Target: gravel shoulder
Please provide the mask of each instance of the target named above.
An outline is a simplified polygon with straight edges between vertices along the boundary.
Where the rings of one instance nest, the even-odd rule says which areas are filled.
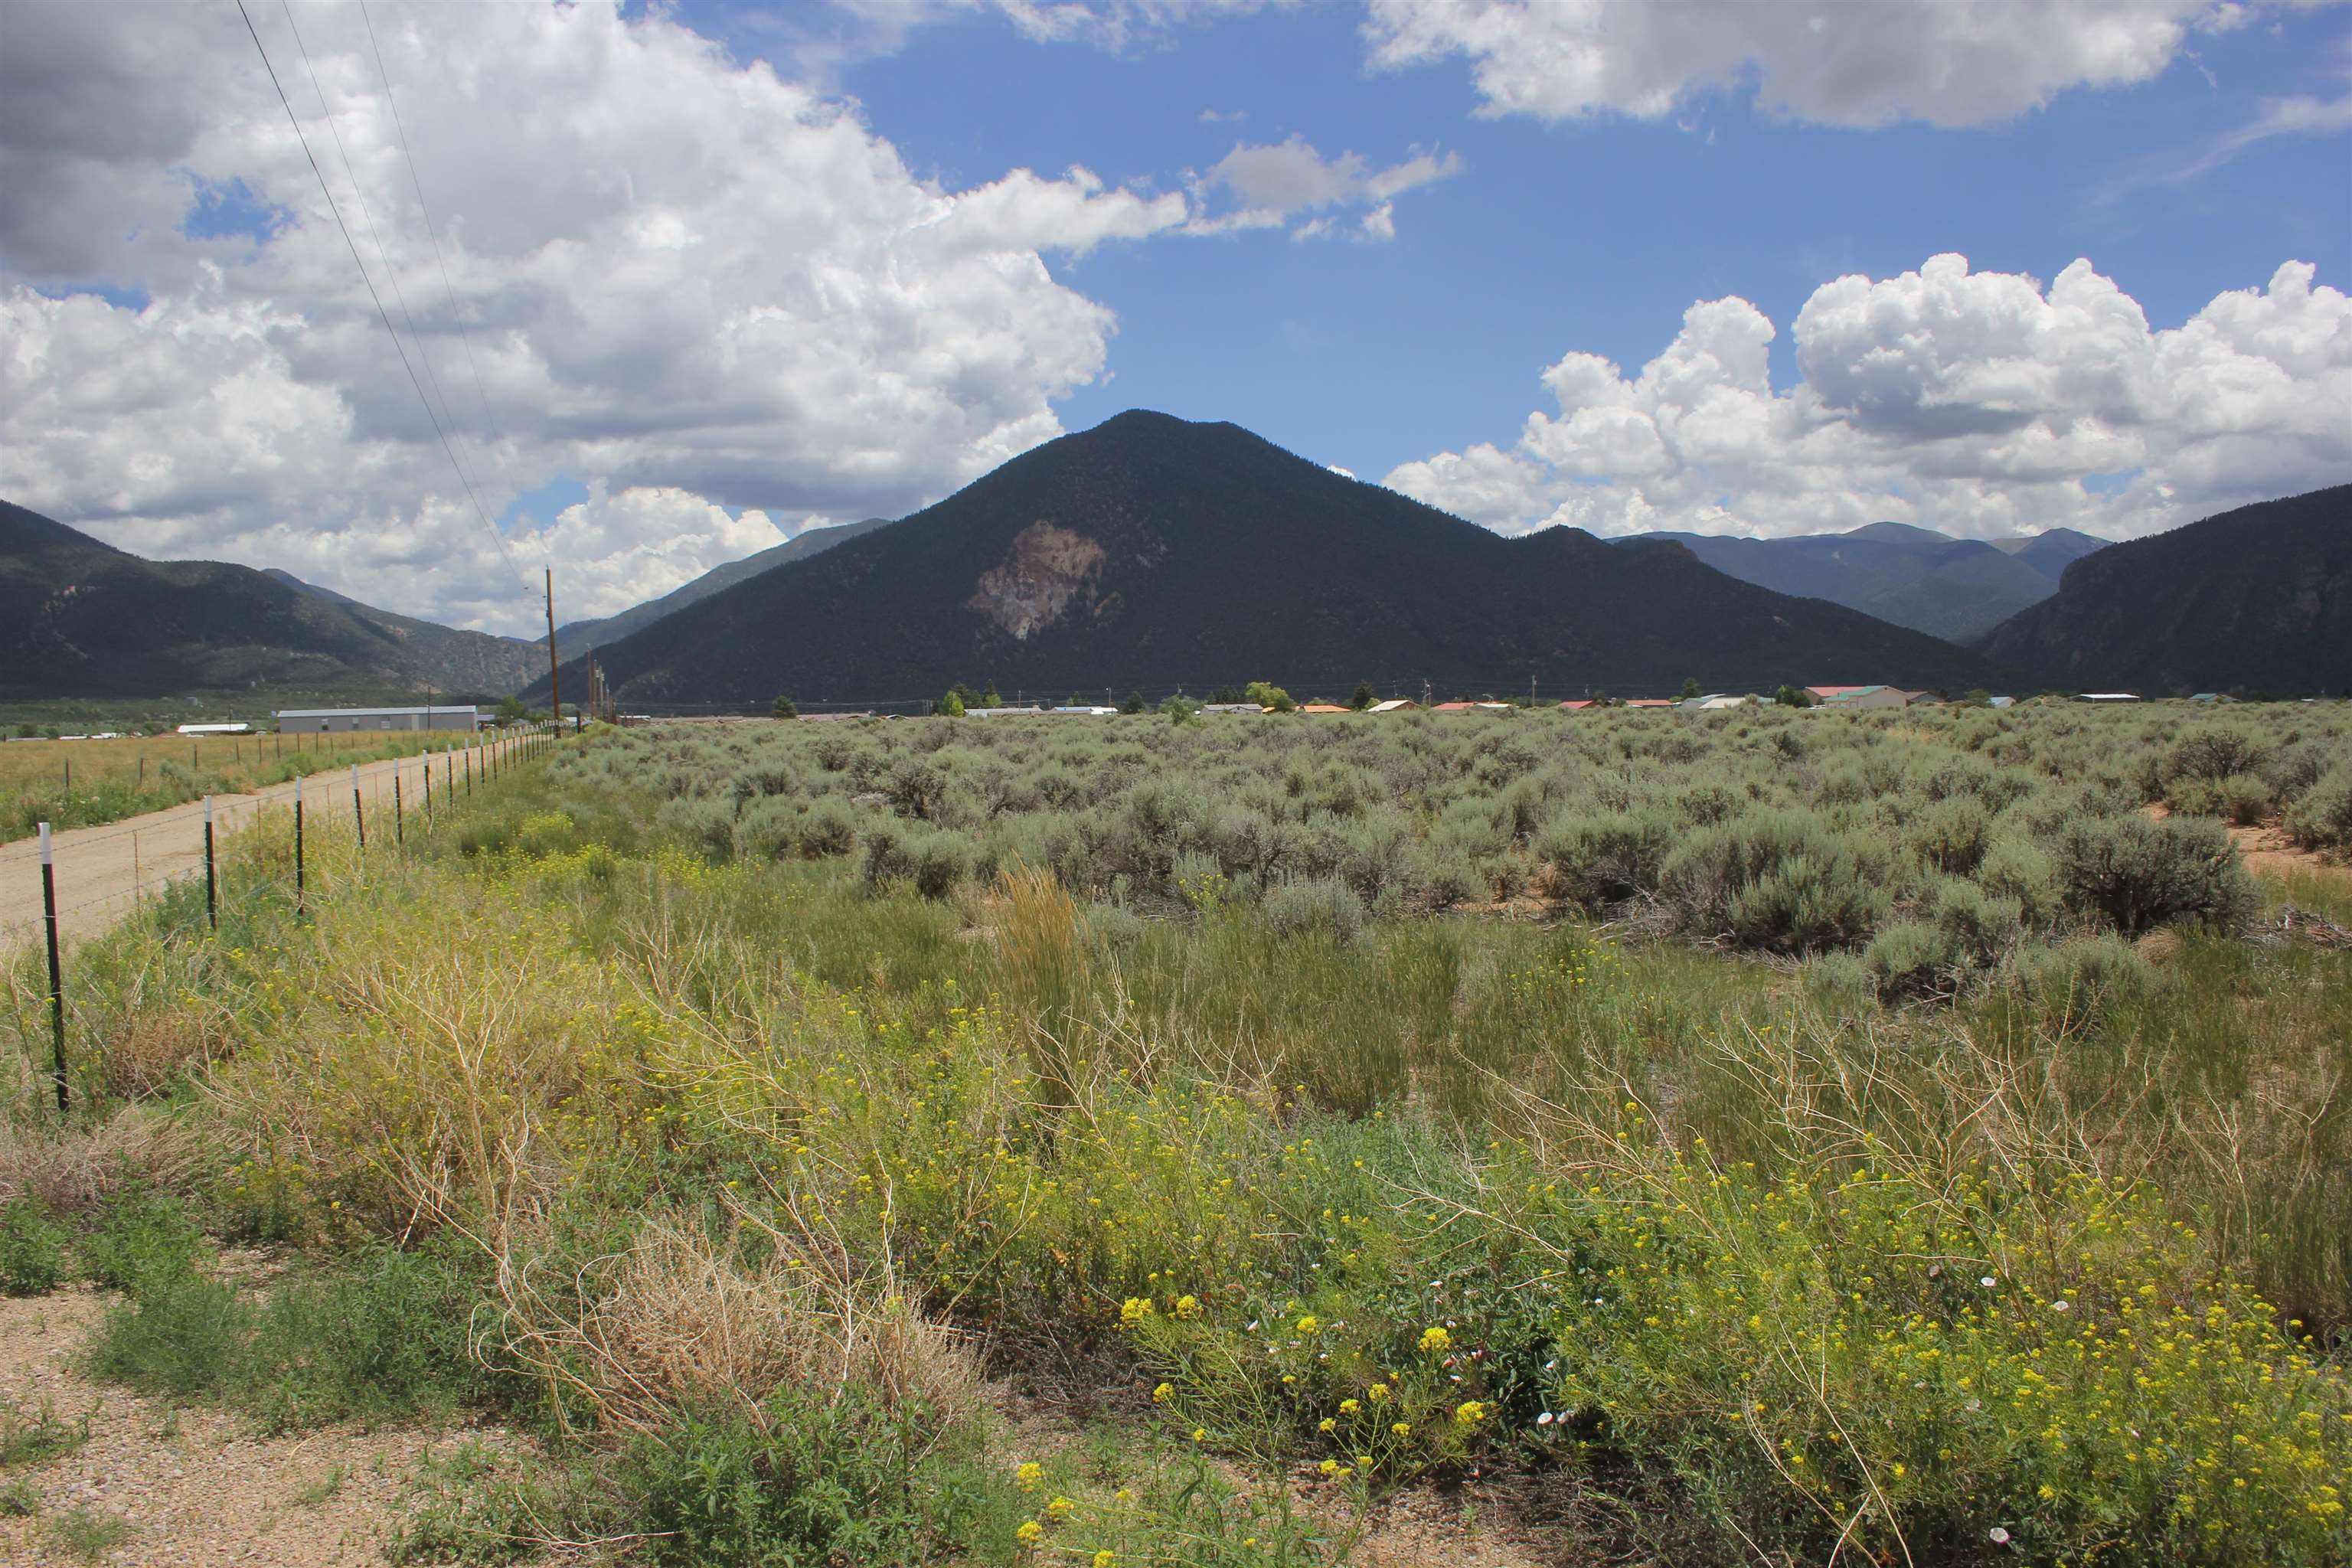
[[[46,1403],[68,1424],[89,1423],[87,1442],[47,1463],[14,1467],[0,1475],[0,1483],[27,1482],[41,1500],[37,1515],[0,1518],[0,1564],[61,1563],[47,1534],[57,1515],[77,1509],[125,1521],[132,1532],[101,1560],[114,1568],[208,1568],[233,1563],[290,1568],[375,1568],[411,1479],[423,1463],[472,1438],[503,1446],[511,1440],[493,1428],[447,1427],[331,1428],[275,1437],[260,1436],[238,1416],[201,1409],[184,1409],[85,1380],[72,1364],[88,1331],[104,1310],[104,1299],[79,1286],[37,1299],[0,1299],[0,1406],[28,1419]]]

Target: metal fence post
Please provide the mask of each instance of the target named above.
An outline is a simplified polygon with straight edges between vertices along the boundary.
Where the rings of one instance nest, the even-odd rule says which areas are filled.
[[[464,748],[466,763],[465,773],[466,784],[466,794],[469,798],[473,791],[474,763],[474,751],[472,745]]]
[[[205,871],[205,889],[208,926],[216,933],[217,928],[215,855],[213,797],[208,795],[204,797],[204,836]]]
[[[296,913],[299,921],[305,912],[306,885],[304,850],[304,806],[300,778],[299,774],[295,780],[294,816],[296,875]]]
[[[404,844],[404,828],[401,782],[399,778],[396,763],[393,786],[395,812],[395,844]]]
[[[363,851],[366,843],[363,811],[358,764],[353,764],[351,770],[352,788],[358,847]]]
[[[48,998],[53,1037],[55,1092],[61,1118],[69,1111],[69,1092],[67,1079],[65,1027],[50,824],[43,821],[38,828],[48,984]]]

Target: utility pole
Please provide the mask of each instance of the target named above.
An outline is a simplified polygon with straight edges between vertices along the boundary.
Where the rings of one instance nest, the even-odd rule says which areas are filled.
[[[1425,709],[1431,707],[1433,694],[1432,684],[1425,677],[1422,682],[1423,694],[1422,706]]]
[[[560,673],[552,605],[552,574],[551,565],[546,570],[546,606],[549,651],[551,666],[551,701],[557,731],[561,732],[562,713],[560,697]]]

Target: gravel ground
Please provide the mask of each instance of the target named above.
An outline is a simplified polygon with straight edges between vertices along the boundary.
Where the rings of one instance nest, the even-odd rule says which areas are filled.
[[[202,1409],[183,1409],[84,1380],[71,1365],[85,1332],[104,1308],[102,1300],[83,1288],[68,1288],[44,1299],[0,1299],[0,1405],[26,1420],[47,1400],[60,1418],[75,1424],[89,1416],[89,1438],[77,1449],[45,1464],[16,1467],[0,1474],[0,1486],[27,1480],[41,1499],[37,1516],[0,1518],[0,1565],[64,1563],[47,1531],[58,1515],[77,1509],[123,1521],[133,1531],[101,1561],[117,1568],[204,1568],[229,1564],[264,1564],[278,1568],[369,1568],[386,1562],[381,1548],[411,1479],[422,1461],[471,1437],[503,1444],[505,1435],[482,1428],[332,1428],[275,1437],[257,1436],[241,1417]]]

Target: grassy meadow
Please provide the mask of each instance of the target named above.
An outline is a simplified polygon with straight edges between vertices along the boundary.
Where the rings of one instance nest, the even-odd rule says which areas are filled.
[[[33,1294],[79,1276],[118,1293],[88,1363],[129,1388],[237,1407],[271,1429],[474,1411],[534,1437],[539,1462],[468,1449],[419,1479],[394,1552],[401,1561],[804,1564],[1328,1564],[1374,1560],[1398,1500],[1468,1510],[1570,1563],[2338,1564],[2352,1557],[2352,880],[2315,860],[2285,882],[2245,874],[2228,826],[2263,826],[2323,858],[2352,852],[2352,708],[2098,710],[2037,702],[2020,709],[746,723],[599,731],[382,847],[314,831],[308,917],[295,918],[287,822],[269,816],[231,842],[219,932],[184,891],[71,955],[73,1117],[49,1108],[44,980],[23,954],[0,1006],[0,1289]],[[257,1247],[284,1265],[266,1289],[238,1260]]]
[[[16,739],[0,745],[0,842],[27,837],[44,820],[61,829],[101,825],[215,795],[239,794],[338,766],[414,755],[465,738],[449,731],[350,731],[330,735],[160,736],[79,741]]]

